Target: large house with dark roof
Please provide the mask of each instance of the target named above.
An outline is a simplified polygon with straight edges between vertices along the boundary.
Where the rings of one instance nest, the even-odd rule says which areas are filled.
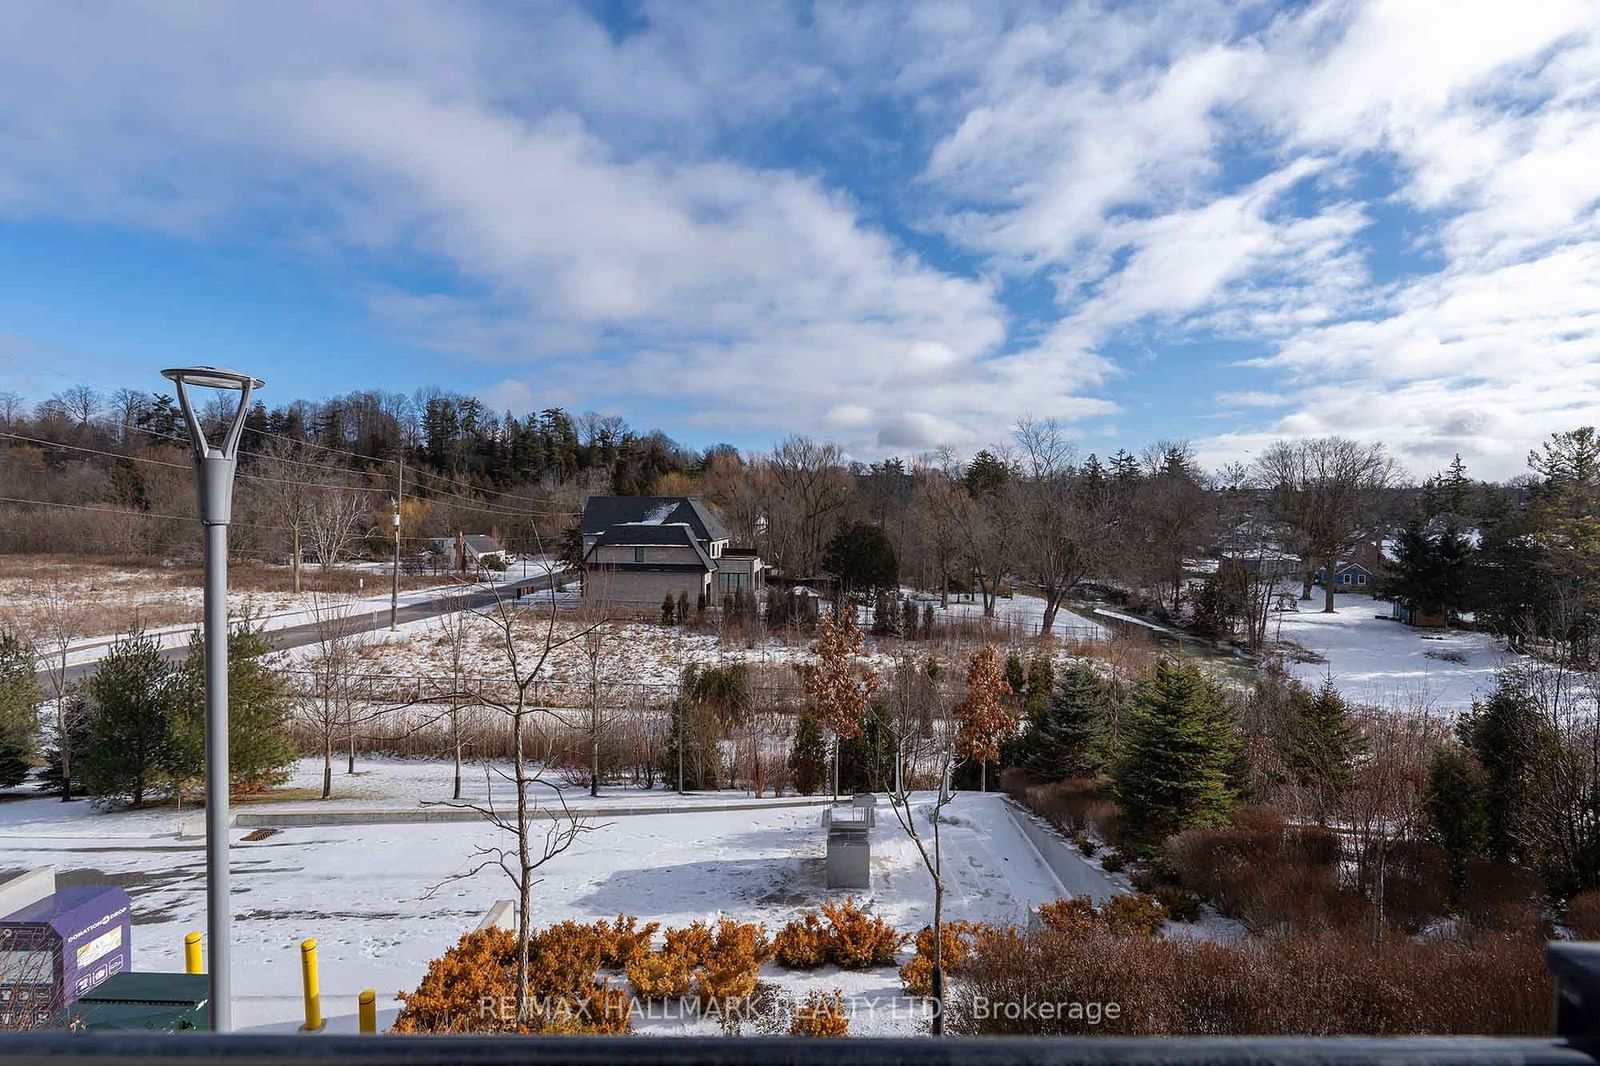
[[[581,525],[585,572],[584,599],[617,604],[658,605],[667,596],[686,595],[691,602],[717,604],[741,591],[758,596],[765,583],[765,566],[753,549],[730,549],[728,530],[700,501],[685,497],[653,497],[591,496],[586,503]]]

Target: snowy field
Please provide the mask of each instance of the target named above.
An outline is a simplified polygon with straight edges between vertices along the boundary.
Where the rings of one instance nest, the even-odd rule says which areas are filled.
[[[1310,603],[1301,603],[1299,612],[1275,612],[1268,624],[1268,638],[1292,644],[1324,661],[1316,662],[1287,661],[1289,672],[1314,687],[1327,675],[1347,698],[1362,702],[1452,715],[1469,709],[1474,699],[1492,691],[1497,671],[1520,660],[1490,634],[1469,631],[1417,629],[1389,619],[1390,604],[1361,594],[1335,595],[1335,614],[1322,614],[1323,592],[1319,589]]]
[[[163,646],[183,646],[202,616],[203,590],[197,585],[175,584],[165,572],[87,564],[80,566],[41,562],[21,572],[0,576],[0,623],[14,621],[25,632],[38,632],[42,641],[47,635],[42,613],[53,596],[62,595],[75,611],[75,621],[81,634],[69,643],[68,665],[98,660],[115,637],[118,623],[106,621],[108,614],[94,611],[95,604],[110,603],[119,607],[118,617],[140,615],[145,622],[179,615],[183,620],[172,624],[146,624],[145,632]],[[230,590],[229,619],[252,618],[261,629],[275,630],[312,622],[319,607],[386,616],[390,603],[390,569],[381,563],[350,563],[339,569],[361,574],[364,590],[353,593]],[[443,575],[429,578],[405,577],[398,599],[401,606],[426,602],[462,586],[454,577]],[[524,567],[519,556],[507,572],[489,574],[466,587],[466,592],[506,586],[524,580]],[[528,556],[526,568],[527,578],[541,577],[551,564],[548,556]]]
[[[1042,624],[1045,602],[1042,597],[1019,592],[1008,598],[1002,597],[996,601],[995,620],[1014,626],[1020,635],[1037,635]],[[1106,628],[1092,619],[1063,607],[1056,614],[1053,632],[1059,637],[1102,639],[1107,636]],[[983,608],[981,597],[974,594],[970,601],[952,596],[949,609],[939,608],[936,596],[932,599],[936,618],[981,619]],[[928,599],[928,594],[905,589],[905,593],[912,595],[920,604]]]
[[[358,990],[370,986],[379,990],[380,1025],[390,1025],[398,1006],[393,993],[415,987],[430,960],[475,926],[494,901],[514,895],[512,883],[497,871],[452,881],[472,865],[474,849],[508,842],[489,827],[452,823],[289,828],[252,843],[233,833],[234,965],[238,1023],[254,1031],[293,1031],[301,1016],[297,944],[308,936],[319,940],[324,1009],[331,1030],[354,1030]],[[825,841],[818,808],[752,807],[746,809],[629,816],[596,814],[595,829],[543,869],[532,916],[541,925],[569,918],[590,921],[626,912],[673,926],[726,914],[764,921],[771,930],[832,895],[824,886]],[[183,934],[204,927],[204,857],[201,842],[176,836],[183,815],[168,810],[106,814],[51,799],[11,798],[0,802],[0,876],[53,864],[62,884],[117,882],[133,895],[135,964],[139,969],[180,970]],[[1030,910],[1068,892],[1001,795],[964,793],[947,810],[943,828],[948,918],[1025,923]],[[857,898],[903,930],[914,931],[931,920],[931,889],[919,859],[886,805],[872,834],[873,888]],[[791,973],[769,964],[762,977],[789,992],[841,986],[859,1007],[851,1032],[915,1032],[920,1024],[893,971]],[[399,792],[447,794],[448,765],[415,764],[404,774],[382,765],[370,789],[391,800]],[[1078,854],[1054,837],[1041,840],[1058,866]],[[669,793],[618,789],[609,798],[660,802]],[[1085,861],[1076,883],[1106,877]],[[926,820],[928,797],[913,803]],[[738,793],[721,793],[718,802],[738,801]]]

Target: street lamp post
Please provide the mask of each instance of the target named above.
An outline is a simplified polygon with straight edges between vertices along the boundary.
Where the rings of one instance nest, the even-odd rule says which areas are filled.
[[[228,802],[229,779],[226,568],[227,560],[227,531],[231,518],[232,492],[240,440],[251,394],[264,383],[250,375],[204,366],[162,370],[163,376],[173,381],[189,432],[195,466],[199,513],[204,532],[205,749],[208,968],[209,1001],[212,1030],[223,1033],[232,1031],[231,1003]],[[239,391],[238,405],[217,446],[208,442],[187,390],[190,386]]]

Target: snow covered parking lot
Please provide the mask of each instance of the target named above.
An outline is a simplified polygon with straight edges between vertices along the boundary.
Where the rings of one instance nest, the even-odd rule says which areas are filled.
[[[450,881],[470,866],[475,848],[497,843],[493,829],[468,823],[291,827],[247,843],[241,828],[233,836],[236,1017],[245,1029],[292,1031],[301,1019],[297,944],[307,936],[319,940],[325,1012],[331,1029],[355,1029],[356,994],[366,986],[379,990],[381,1025],[393,1021],[396,991],[414,988],[429,962],[479,921],[494,901],[513,895],[511,882],[496,871]],[[538,925],[566,919],[594,920],[626,912],[674,926],[724,913],[778,926],[833,894],[824,887],[824,838],[818,809],[757,807],[746,810],[626,816],[595,815],[596,829],[543,869],[532,915]],[[63,884],[116,880],[135,898],[135,964],[141,969],[180,970],[183,933],[204,927],[204,855],[201,841],[176,836],[183,815],[169,809],[102,814],[81,803],[26,797],[0,801],[0,875],[53,864]],[[949,809],[943,826],[948,918],[1026,922],[1029,910],[1066,892],[999,794],[962,793]],[[931,920],[931,888],[917,855],[886,806],[872,835],[873,888],[857,898],[907,932]],[[836,987],[872,1006],[851,1027],[861,1033],[914,1031],[918,1023],[891,971],[789,973],[769,964],[763,978],[793,992]],[[405,803],[399,793],[447,787],[450,768],[436,763],[379,763],[366,777],[366,794],[345,803],[395,807]],[[615,789],[604,802],[673,802],[670,792]],[[736,803],[739,793],[682,798]]]

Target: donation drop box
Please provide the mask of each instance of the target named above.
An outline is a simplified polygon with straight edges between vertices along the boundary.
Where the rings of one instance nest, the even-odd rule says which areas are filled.
[[[8,976],[0,985],[0,1029],[23,1018],[41,1022],[101,984],[109,977],[132,968],[131,905],[128,893],[114,886],[75,886],[60,888],[7,914],[0,914],[0,971]]]

